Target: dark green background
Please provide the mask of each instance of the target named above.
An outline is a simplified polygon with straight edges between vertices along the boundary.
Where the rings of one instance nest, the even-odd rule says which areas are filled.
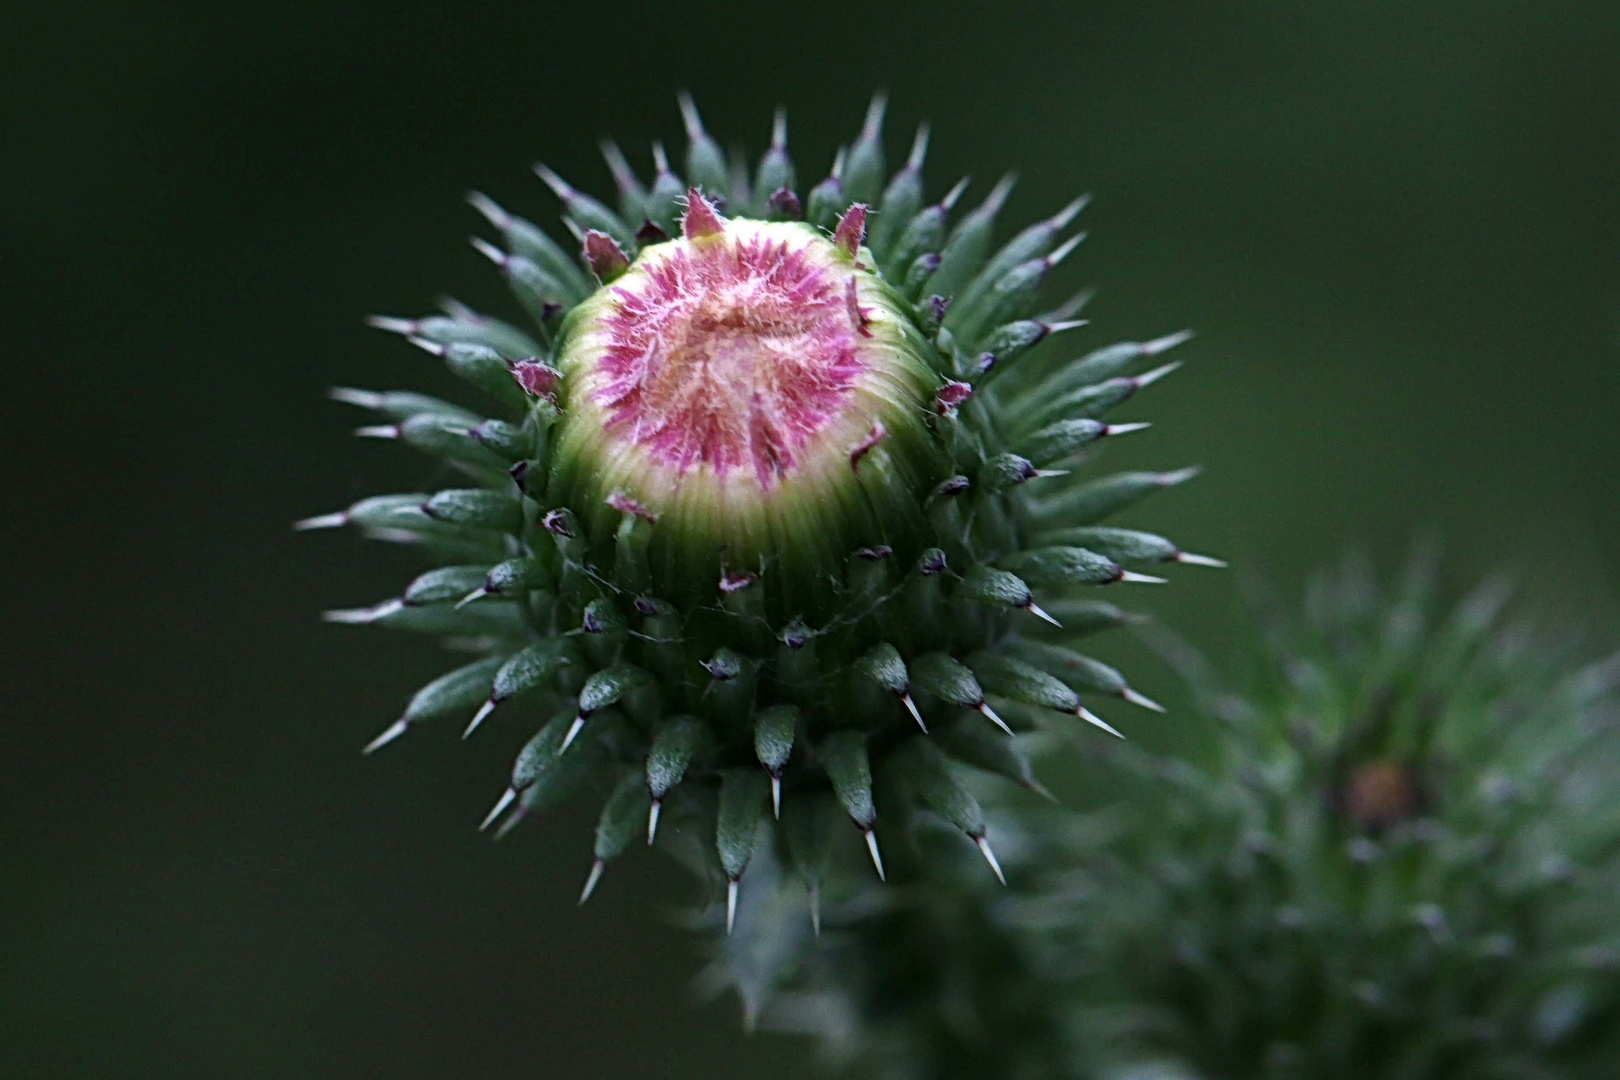
[[[292,519],[421,479],[420,463],[346,434],[358,417],[320,398],[327,384],[445,386],[425,356],[359,325],[364,312],[420,313],[440,291],[505,309],[500,284],[463,241],[478,223],[459,199],[474,184],[548,222],[555,207],[526,168],[539,155],[582,184],[605,186],[594,142],[613,132],[645,162],[645,139],[677,137],[674,89],[690,86],[715,131],[761,148],[774,104],[789,105],[802,168],[824,167],[875,85],[892,89],[895,151],[916,119],[934,120],[933,187],[970,171],[980,192],[1007,166],[1024,175],[1011,209],[1022,220],[1091,189],[1090,239],[1065,268],[1067,285],[1101,285],[1082,344],[1197,327],[1186,370],[1123,412],[1158,425],[1111,456],[1124,463],[1208,464],[1210,474],[1134,515],[1290,586],[1351,539],[1392,560],[1422,528],[1445,536],[1458,579],[1508,561],[1531,585],[1608,624],[1617,552],[1620,369],[1620,5],[1408,3],[967,6],[519,5],[480,13],[383,5],[41,5],[0,16],[0,286],[3,290],[6,736],[0,767],[0,1076],[802,1076],[800,1045],[741,1035],[732,1006],[690,1007],[694,944],[658,917],[684,895],[680,875],[650,857],[616,865],[586,911],[571,902],[588,863],[588,807],[492,846],[474,832],[521,734],[511,721],[462,746],[447,727],[423,731],[371,761],[356,751],[443,660],[428,646],[319,624],[316,611],[393,595],[411,568],[346,536],[293,537]],[[1230,647],[1235,576],[1185,570],[1151,603],[1217,654]],[[1133,728],[1164,741],[1175,717]]]

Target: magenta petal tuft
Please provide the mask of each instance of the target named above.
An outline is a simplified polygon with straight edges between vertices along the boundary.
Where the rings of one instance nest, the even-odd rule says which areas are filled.
[[[588,230],[584,235],[582,244],[584,257],[597,278],[604,283],[609,283],[623,274],[630,264],[628,256],[610,236],[597,230]]]
[[[840,218],[834,230],[833,237],[834,246],[853,261],[865,237],[867,206],[858,203],[850,206]]]
[[[689,188],[687,199],[687,210],[682,220],[682,230],[684,238],[691,240],[722,233],[724,229],[724,221],[697,188]]]

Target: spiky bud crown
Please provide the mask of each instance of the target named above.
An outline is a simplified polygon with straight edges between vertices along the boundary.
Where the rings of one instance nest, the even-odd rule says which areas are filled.
[[[1146,426],[1100,418],[1171,368],[1133,372],[1186,335],[1108,346],[1072,363],[1041,343],[1076,326],[1080,299],[1040,315],[1041,284],[1081,238],[1065,235],[1081,200],[992,247],[1009,180],[952,222],[966,182],[925,203],[923,129],[900,170],[885,176],[881,97],[829,176],[800,196],[781,114],[756,170],[720,151],[685,97],[686,178],[654,146],[654,179],[645,185],[612,143],[604,149],[620,195],[615,211],[539,166],[580,246],[576,258],[538,228],[477,194],[470,200],[503,240],[474,243],[501,271],[535,326],[527,331],[452,303],[441,316],[373,321],[406,336],[487,395],[494,418],[411,392],[336,392],[388,420],[361,433],[396,438],[461,471],[467,487],[367,499],[302,526],[353,525],[448,564],[417,577],[398,598],[329,618],[427,632],[485,654],[423,687],[368,751],[435,717],[540,718],[485,826],[507,815],[500,831],[586,786],[606,793],[585,894],[642,829],[652,843],[665,810],[701,821],[699,863],[727,888],[730,911],[760,841],[809,888],[812,916],[821,883],[844,858],[868,858],[882,876],[879,824],[925,808],[967,833],[999,876],[979,805],[958,776],[963,763],[1035,785],[1015,732],[1083,720],[1114,733],[1083,694],[1155,707],[1117,671],[1069,648],[1075,637],[1125,621],[1119,608],[1086,597],[1090,587],[1156,579],[1125,569],[1130,562],[1206,562],[1159,536],[1098,525],[1110,513],[1192,475],[1190,470],[1081,479],[1077,472],[1095,441]]]

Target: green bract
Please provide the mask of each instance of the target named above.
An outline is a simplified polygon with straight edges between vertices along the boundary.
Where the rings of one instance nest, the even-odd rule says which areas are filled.
[[[576,242],[567,245],[480,195],[471,200],[498,238],[475,243],[501,271],[528,319],[523,328],[451,303],[440,315],[372,320],[441,359],[478,394],[476,409],[407,392],[336,391],[335,397],[380,415],[362,434],[398,439],[459,477],[447,489],[368,499],[300,527],[353,526],[437,565],[380,605],[329,613],[334,621],[420,631],[482,654],[424,687],[367,750],[441,718],[522,749],[486,824],[506,829],[575,792],[594,791],[603,808],[586,893],[641,829],[660,846],[703,836],[694,859],[745,927],[781,867],[805,887],[787,892],[807,931],[823,886],[864,860],[882,875],[884,832],[922,812],[953,823],[995,870],[995,833],[962,775],[979,769],[1037,789],[1020,731],[1097,724],[1122,701],[1153,707],[1118,673],[1072,650],[1078,636],[1124,622],[1122,611],[1091,596],[1120,582],[1157,582],[1127,564],[1200,560],[1155,534],[1080,528],[1192,472],[1091,476],[1093,443],[1147,426],[1099,419],[1169,370],[1136,371],[1187,335],[1107,346],[1078,359],[1048,339],[1076,328],[1080,300],[1045,308],[1040,286],[1079,240],[1065,235],[1082,202],[994,242],[1008,180],[957,216],[963,183],[929,204],[922,175],[926,132],[892,176],[885,167],[881,98],[829,176],[800,193],[781,116],[757,167],[722,152],[684,100],[689,146],[682,180],[656,145],[648,183],[609,145],[618,205],[602,204],[540,166]],[[672,814],[696,827],[658,830]]]

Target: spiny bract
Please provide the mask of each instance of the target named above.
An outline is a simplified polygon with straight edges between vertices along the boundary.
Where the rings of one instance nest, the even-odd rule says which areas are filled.
[[[383,415],[359,434],[396,439],[458,470],[464,487],[369,498],[299,527],[353,526],[442,562],[378,605],[328,613],[331,621],[422,631],[484,654],[421,688],[367,751],[430,719],[463,719],[469,736],[488,718],[542,718],[484,824],[505,830],[584,787],[607,791],[584,895],[639,833],[655,842],[661,812],[699,821],[714,881],[727,883],[729,929],[741,880],[763,836],[805,883],[812,912],[851,818],[879,877],[884,871],[876,827],[886,784],[960,827],[999,875],[979,806],[955,773],[959,762],[1035,785],[1014,731],[1083,720],[1112,733],[1082,694],[1156,707],[1115,670],[1067,648],[1069,639],[1126,621],[1118,607],[1083,597],[1087,587],[1156,581],[1122,564],[1203,561],[1159,536],[1097,525],[1108,514],[1194,474],[1133,472],[1085,481],[1070,472],[1094,441],[1147,426],[1099,418],[1175,366],[1132,372],[1188,335],[1109,346],[1075,361],[1036,346],[1076,326],[1081,298],[1040,315],[1040,285],[1081,238],[1065,234],[1083,199],[992,248],[992,233],[1011,180],[951,223],[966,181],[925,203],[923,128],[900,170],[886,177],[880,96],[829,175],[800,196],[782,114],[755,170],[720,150],[685,97],[686,178],[678,178],[657,144],[650,186],[638,179],[614,144],[604,148],[619,194],[613,210],[539,165],[535,170],[560,200],[575,252],[478,193],[469,199],[500,239],[473,242],[500,270],[533,323],[527,330],[450,303],[439,316],[371,320],[437,357],[486,396],[479,412],[410,392],[335,391],[334,397]]]
[[[1306,619],[1273,620],[1259,678],[1239,695],[1217,682],[1184,646],[1171,649],[1191,678],[1218,749],[1205,768],[1115,745],[1104,756],[1140,798],[1092,815],[988,806],[1014,890],[989,889],[957,870],[958,855],[926,836],[930,881],[843,929],[840,948],[809,953],[798,987],[777,996],[762,1023],[825,1034],[829,1051],[861,1063],[860,1076],[901,1078],[1061,1076],[1102,1080],[1246,1080],[1250,1078],[1611,1078],[1620,1049],[1620,802],[1620,657],[1581,665],[1556,629],[1501,615],[1507,592],[1499,580],[1484,584],[1441,620],[1432,616],[1432,575],[1418,562],[1399,588],[1385,589],[1355,562],[1311,589]]]

